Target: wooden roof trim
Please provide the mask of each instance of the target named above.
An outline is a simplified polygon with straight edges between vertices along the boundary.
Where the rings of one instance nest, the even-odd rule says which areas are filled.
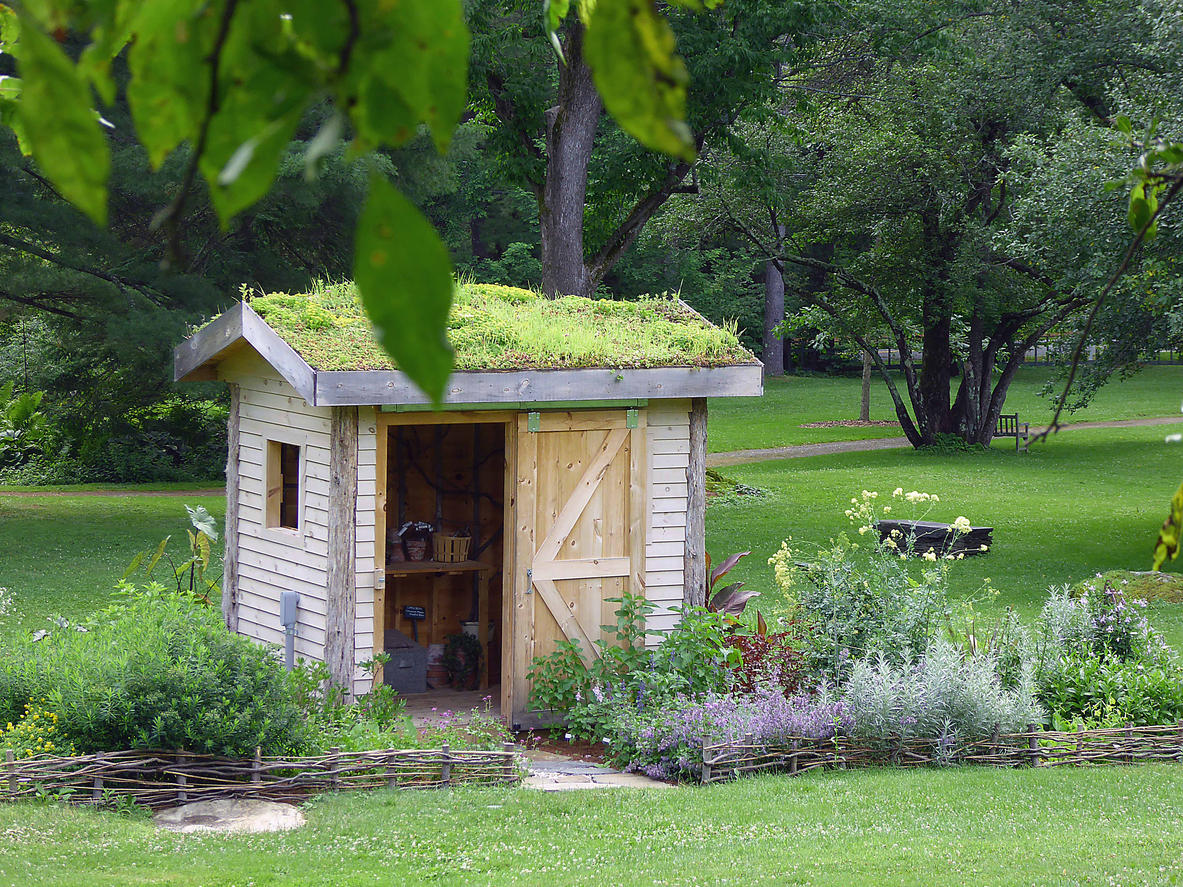
[[[179,381],[194,381],[209,377],[202,372],[220,360],[236,343],[244,341],[257,351],[310,405],[315,405],[316,373],[259,315],[244,302],[240,302],[178,345],[174,352],[174,380]]]
[[[591,368],[492,372],[454,372],[448,380],[444,397],[444,404],[501,403],[505,404],[589,401],[688,398],[714,396],[757,396],[763,393],[763,366],[758,363],[718,367],[677,367],[618,369]],[[431,401],[400,371],[320,371],[315,374],[317,405],[350,405],[427,404]]]

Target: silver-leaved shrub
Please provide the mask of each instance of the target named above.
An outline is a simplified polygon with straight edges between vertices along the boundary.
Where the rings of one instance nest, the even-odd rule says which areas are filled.
[[[905,655],[901,662],[893,662],[882,653],[856,661],[842,694],[843,709],[855,735],[883,739],[894,737],[940,740],[947,745],[963,740],[987,737],[997,728],[1004,733],[1022,731],[1029,723],[1041,724],[1045,714],[1035,699],[1033,673],[1029,664],[1023,668],[1016,688],[1004,688],[993,655],[965,656],[944,638],[936,638],[928,646],[922,658]]]

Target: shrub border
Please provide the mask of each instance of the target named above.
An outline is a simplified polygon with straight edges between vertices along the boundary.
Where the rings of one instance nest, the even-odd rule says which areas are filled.
[[[443,788],[465,783],[516,784],[523,778],[519,752],[512,743],[505,743],[501,750],[450,749],[446,744],[437,749],[391,749],[355,752],[332,749],[326,754],[296,757],[266,757],[257,752],[253,758],[232,758],[168,751],[127,750],[76,756],[38,756],[16,761],[12,751],[6,751],[0,790],[0,802],[51,796],[79,804],[114,805],[131,801],[154,810],[196,801],[226,798],[256,798],[281,801],[299,801],[315,793],[338,790],[387,788],[398,789]]]

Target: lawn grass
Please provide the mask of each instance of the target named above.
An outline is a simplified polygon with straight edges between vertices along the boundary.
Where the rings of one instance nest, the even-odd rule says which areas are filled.
[[[842,454],[749,464],[724,469],[725,476],[769,491],[765,497],[732,498],[709,505],[706,524],[708,550],[717,558],[737,550],[753,550],[732,575],[764,593],[763,607],[775,611],[780,596],[766,562],[788,535],[801,545],[806,560],[809,542],[822,543],[849,528],[842,512],[861,490],[877,490],[887,496],[897,487],[937,494],[941,499],[927,517],[948,522],[963,514],[975,525],[994,526],[994,551],[953,564],[952,587],[959,596],[973,593],[987,577],[999,593],[990,610],[1011,606],[1029,620],[1038,612],[1049,585],[1077,581],[1110,569],[1149,569],[1152,545],[1183,470],[1183,451],[1164,442],[1164,435],[1181,428],[1172,426],[1071,431],[1032,448],[1030,455],[1015,454],[1000,444],[985,454],[923,453],[908,449]],[[1175,645],[1183,649],[1183,606],[1163,603],[1150,605],[1151,619]]]
[[[0,588],[7,588],[13,596],[14,613],[0,619],[0,643],[14,632],[46,627],[46,617],[59,614],[71,619],[82,618],[109,603],[114,584],[137,552],[156,545],[164,536],[172,534],[170,549],[178,559],[187,548],[185,531],[189,524],[183,505],[204,505],[221,523],[224,513],[224,496],[85,496],[55,495],[19,497],[0,494]],[[162,564],[157,575],[163,580],[166,566]]]
[[[1129,768],[870,770],[752,778],[729,784],[664,790],[623,789],[558,793],[506,788],[326,795],[307,805],[308,826],[295,832],[256,836],[178,835],[156,831],[147,822],[115,814],[29,803],[0,807],[0,884],[76,887],[162,883],[208,887],[423,884],[456,885],[702,885],[711,884],[842,885],[1054,885],[1170,883],[1183,861],[1183,768],[1169,764]]]
[[[216,478],[204,481],[186,481],[139,483],[95,483],[44,485],[10,485],[0,484],[0,495],[8,492],[91,493],[113,491],[142,492],[179,492],[217,489],[224,486],[224,481]]]
[[[861,382],[857,377],[809,376],[791,376],[766,380],[763,398],[716,398],[709,402],[710,420],[707,446],[713,452],[846,440],[901,436],[899,427],[847,427],[806,429],[798,426],[804,423],[858,418]],[[1102,388],[1088,407],[1065,416],[1065,422],[1102,421],[1177,415],[1183,395],[1183,366],[1153,366],[1126,380],[1112,382]],[[1037,426],[1051,419],[1050,402],[1038,393],[1052,375],[1051,367],[1023,367],[1008,392],[1005,412],[1018,412],[1021,420]],[[876,379],[872,391],[872,420],[896,420],[885,385]]]

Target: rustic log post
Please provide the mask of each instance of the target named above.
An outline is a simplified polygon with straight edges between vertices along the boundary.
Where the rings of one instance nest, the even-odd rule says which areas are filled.
[[[341,784],[339,769],[340,762],[339,757],[341,750],[339,747],[331,747],[329,750],[331,758],[329,763],[330,771],[330,786],[332,791],[339,791]]]
[[[326,622],[325,655],[332,683],[345,689],[347,695],[352,696],[356,655],[355,642],[356,588],[356,514],[358,479],[358,411],[356,407],[332,407],[331,417]]]
[[[450,786],[451,782],[452,765],[449,745],[445,742],[441,747],[442,762],[441,767],[441,781],[444,786]]]
[[[1039,751],[1038,740],[1035,735],[1038,726],[1034,724],[1028,724],[1027,728],[1028,738],[1028,748],[1031,759],[1031,766],[1035,767],[1039,765]]]
[[[398,789],[398,784],[395,763],[397,759],[396,754],[392,748],[386,756],[386,774],[385,781],[388,789]]]
[[[686,536],[684,554],[684,582],[683,603],[687,606],[706,606],[707,581],[705,539],[705,483],[707,436],[707,402],[705,398],[694,398],[692,404],[689,419],[689,455],[687,471],[687,505]]]
[[[1000,753],[1000,724],[996,723],[993,728],[990,741],[989,753],[992,758],[996,758]]]
[[[176,763],[178,767],[177,782],[177,797],[179,805],[187,802],[187,788],[188,782],[187,777],[183,770],[185,759],[184,753],[178,753],[176,756]]]
[[[255,750],[254,757],[252,762],[251,777],[251,782],[252,786],[260,786],[262,782],[261,765],[262,765],[261,756],[261,747],[257,746]]]
[[[790,759],[790,775],[797,775],[799,766],[798,757],[800,739],[794,738],[791,743],[791,747],[792,751]]]
[[[93,780],[91,798],[93,804],[97,805],[101,803],[104,786],[104,779],[102,775],[102,768],[105,762],[105,755],[101,752],[96,755],[95,763],[98,771]]]
[[[18,790],[18,780],[13,750],[9,749],[5,751],[5,757],[6,769],[8,773],[8,791],[11,796],[15,797]]]
[[[704,739],[702,777],[702,784],[707,784],[711,781],[712,775],[712,760],[708,755],[708,750],[711,745],[710,738]]]
[[[516,751],[516,745],[511,742],[504,742],[502,748],[506,754],[505,767],[505,774],[507,781],[513,783],[516,779],[515,763]]]
[[[228,421],[228,450],[226,466],[226,496],[223,563],[222,596],[222,610],[225,623],[230,631],[236,632],[238,621],[238,544],[237,521],[239,501],[240,417],[240,385],[231,382],[228,386],[230,393],[230,405]]]
[[[1127,747],[1126,764],[1133,764],[1135,761],[1134,746],[1134,736],[1132,723],[1126,723],[1126,743]]]

